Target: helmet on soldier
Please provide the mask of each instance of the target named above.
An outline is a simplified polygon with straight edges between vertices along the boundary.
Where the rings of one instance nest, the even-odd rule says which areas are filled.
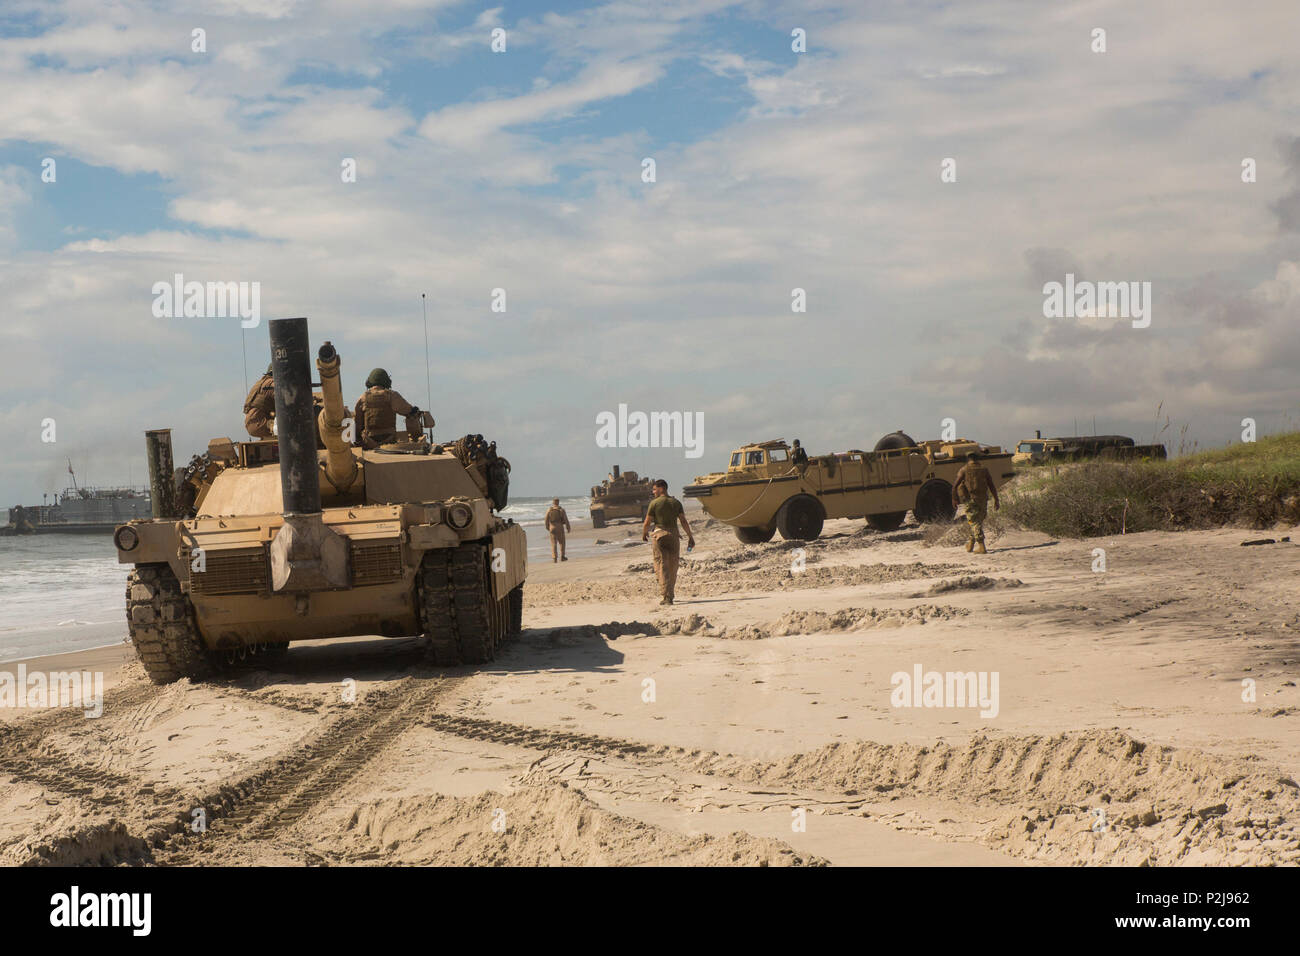
[[[385,369],[381,368],[374,368],[368,376],[365,383],[367,388],[376,387],[391,389],[391,379]]]

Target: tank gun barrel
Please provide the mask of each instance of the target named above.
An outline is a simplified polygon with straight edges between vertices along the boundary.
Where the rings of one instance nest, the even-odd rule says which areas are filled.
[[[346,492],[356,480],[358,467],[349,443],[344,439],[344,405],[341,388],[339,353],[327,340],[319,349],[316,365],[319,373],[324,406],[318,418],[319,431],[326,446],[325,477],[338,492]]]

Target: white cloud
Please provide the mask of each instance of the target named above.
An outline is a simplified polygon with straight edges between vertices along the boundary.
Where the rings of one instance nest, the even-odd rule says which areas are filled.
[[[749,4],[744,13],[779,41],[759,58],[709,5],[607,5],[563,15],[500,16],[517,43],[546,58],[539,75],[502,94],[493,80],[420,119],[387,94],[388,51],[374,37],[396,24],[433,24],[427,6],[387,3],[361,29],[350,4],[259,6],[256,18],[213,26],[208,61],[168,57],[172,28],[141,4],[114,7],[134,35],[119,36],[88,6],[41,38],[0,40],[0,127],[11,140],[47,143],[87,163],[165,176],[170,214],[186,225],[111,238],[81,234],[55,253],[2,246],[22,192],[0,175],[0,346],[11,358],[0,425],[23,475],[39,472],[50,450],[30,443],[31,417],[53,402],[104,460],[126,463],[145,424],[176,422],[179,448],[238,431],[243,374],[238,330],[203,322],[158,322],[149,316],[149,285],[172,274],[262,281],[264,314],[309,314],[315,333],[339,344],[348,377],[382,363],[418,397],[424,376],[418,293],[429,293],[436,415],[449,434],[491,433],[514,462],[521,493],[573,490],[608,465],[590,440],[593,411],[618,404],[707,411],[705,471],[737,441],[794,432],[814,447],[864,447],[897,426],[928,435],[950,414],[970,436],[1004,442],[1096,414],[1110,431],[1143,424],[1158,403],[1211,439],[1253,408],[1264,422],[1295,408],[1298,237],[1281,229],[1274,206],[1296,187],[1278,153],[1300,86],[1282,3],[1241,10],[1105,3],[1084,12],[1018,3],[807,11],[810,53],[786,58],[789,13]],[[1151,279],[1159,296],[1151,334],[1043,321],[1040,270],[1072,263],[1095,279]],[[731,124],[701,136],[664,134],[660,117],[626,116],[628,93],[679,96],[684,64],[726,81]],[[453,33],[434,26],[409,47],[441,60],[487,44],[482,22]],[[325,65],[368,80],[362,90],[286,82],[300,68]],[[535,128],[571,117],[615,115],[617,133],[573,133]],[[1112,53],[1091,54],[1085,28],[1105,19]],[[248,335],[251,367],[265,354],[265,328]],[[1238,162],[1258,158],[1260,182],[1241,184]],[[70,70],[29,64],[36,51],[66,58]],[[792,287],[808,289],[809,314],[790,313]],[[358,158],[359,182],[339,181],[341,157]],[[492,288],[508,289],[509,313],[487,310]],[[656,156],[659,182],[639,181],[643,155]],[[939,161],[956,157],[958,182],[939,182]],[[675,479],[694,466],[661,461]],[[699,119],[717,115],[701,93]]]

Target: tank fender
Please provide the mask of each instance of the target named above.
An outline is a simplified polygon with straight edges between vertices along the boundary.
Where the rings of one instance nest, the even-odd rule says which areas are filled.
[[[500,600],[516,587],[523,583],[526,575],[527,553],[527,543],[525,531],[519,525],[511,523],[492,534],[490,538],[489,555],[494,598]]]

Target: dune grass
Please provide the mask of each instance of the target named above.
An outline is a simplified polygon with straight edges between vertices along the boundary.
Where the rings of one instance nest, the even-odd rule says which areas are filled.
[[[1201,529],[1232,524],[1265,529],[1280,520],[1300,521],[1300,432],[1292,432],[1163,461],[1095,461],[1060,467],[1029,468],[1005,491],[1004,514],[1023,526],[1058,537],[1090,537],[1140,531]]]

